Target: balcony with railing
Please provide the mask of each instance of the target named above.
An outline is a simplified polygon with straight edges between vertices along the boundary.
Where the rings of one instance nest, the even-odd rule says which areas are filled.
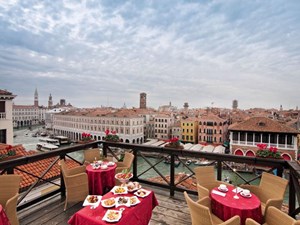
[[[66,212],[63,211],[63,202],[65,194],[65,186],[61,175],[57,177],[58,183],[52,179],[45,179],[46,174],[51,173],[51,169],[56,165],[59,160],[64,158],[83,164],[70,153],[82,153],[82,150],[93,147],[93,148],[101,146],[105,156],[110,155],[119,159],[115,150],[131,151],[135,156],[132,169],[133,173],[133,180],[138,181],[150,189],[154,190],[160,204],[154,211],[150,224],[190,224],[190,217],[188,209],[182,196],[182,192],[186,191],[191,194],[197,195],[193,183],[194,182],[186,182],[194,179],[194,175],[193,168],[185,163],[186,158],[199,159],[205,159],[209,161],[211,165],[215,165],[216,169],[217,179],[222,180],[230,173],[239,178],[240,184],[250,184],[257,183],[261,175],[254,173],[252,177],[245,177],[244,173],[234,170],[235,166],[265,168],[268,172],[276,171],[277,176],[284,177],[289,180],[289,187],[287,192],[286,203],[287,209],[289,214],[294,217],[300,212],[299,204],[300,194],[300,188],[298,179],[300,178],[300,168],[297,162],[289,162],[282,160],[240,156],[183,150],[179,150],[161,147],[97,141],[87,144],[75,145],[44,153],[20,157],[9,161],[0,161],[0,175],[20,172],[29,174],[34,177],[36,181],[29,187],[25,190],[21,190],[17,208],[19,217],[21,224],[67,224],[67,219],[82,207],[80,202],[68,208]],[[25,171],[20,167],[35,162],[43,162],[43,160],[52,158],[46,169],[40,175],[32,174],[31,171]],[[42,192],[37,196],[29,200],[25,200],[38,185],[46,183],[51,185],[56,188],[49,188],[47,192]],[[164,163],[165,156],[170,159],[169,164]],[[177,161],[181,162],[181,166],[176,168],[175,165]],[[179,172],[185,172],[185,176],[178,176]],[[160,169],[163,163],[165,170]],[[189,186],[185,185],[188,183],[192,185]]]

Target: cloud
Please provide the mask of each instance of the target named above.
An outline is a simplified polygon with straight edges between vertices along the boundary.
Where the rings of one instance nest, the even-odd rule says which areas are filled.
[[[5,88],[17,94],[16,102],[27,104],[37,86],[41,100],[45,106],[50,92],[54,98],[63,98],[80,107],[103,105],[108,104],[119,107],[125,102],[127,106],[138,106],[139,92],[148,93],[148,105],[155,107],[171,102],[180,107],[187,101],[194,107],[208,107],[211,102],[215,102],[215,106],[230,107],[233,99],[240,99],[239,104],[244,107],[277,107],[281,104],[293,108],[298,105],[297,88],[299,82],[300,40],[300,2],[279,0],[267,1],[243,1],[242,5],[238,0],[218,1],[166,1],[162,2],[148,1],[137,2],[125,1],[63,1],[58,2],[24,1],[6,1],[0,4],[0,70],[1,88]],[[25,88],[22,82],[26,81]]]

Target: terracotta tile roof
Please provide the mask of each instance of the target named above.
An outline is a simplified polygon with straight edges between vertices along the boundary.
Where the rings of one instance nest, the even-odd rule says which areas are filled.
[[[299,133],[298,131],[292,128],[280,123],[268,118],[264,117],[252,117],[242,122],[233,124],[229,126],[229,130],[232,131],[248,131],[267,132],[286,133],[295,133],[295,134]]]
[[[12,95],[12,93],[5,90],[0,89],[0,95]]]
[[[44,172],[56,158],[57,157],[53,157],[51,158],[50,158],[31,163],[25,165],[19,166],[17,167],[22,170],[32,174],[36,176],[41,176]],[[34,182],[38,179],[33,176],[15,169],[14,172],[16,174],[20,174],[22,177],[20,188],[24,190],[34,183]],[[43,178],[46,179],[54,179],[59,177],[60,175],[60,168],[57,162],[48,172]],[[26,151],[22,145],[17,145],[12,147],[16,151],[17,155],[26,156],[32,155],[38,153],[35,151]],[[67,160],[67,165],[70,169],[79,165],[75,162],[71,160]],[[0,154],[8,153],[7,152],[6,147],[9,145],[4,144],[0,144]],[[44,182],[40,181],[42,185],[42,183]]]
[[[214,114],[210,113],[206,115],[205,114],[200,117],[199,121],[207,121],[218,122],[222,122],[227,121],[223,119],[218,116]]]

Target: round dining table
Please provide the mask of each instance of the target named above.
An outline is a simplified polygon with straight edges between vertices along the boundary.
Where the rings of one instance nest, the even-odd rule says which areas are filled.
[[[89,194],[94,195],[102,195],[104,194],[115,186],[115,170],[117,166],[115,163],[113,166],[109,166],[105,169],[97,168],[99,169],[93,169],[92,165],[90,164],[86,166],[86,171],[88,176],[89,190]]]
[[[236,215],[240,216],[241,220],[241,225],[244,225],[247,218],[252,218],[260,224],[262,223],[262,218],[261,203],[257,196],[255,196],[252,192],[250,197],[244,197],[241,192],[236,195],[240,198],[236,199],[234,197],[236,193],[232,190],[236,189],[232,186],[227,186],[228,189],[227,192],[221,192],[217,187],[213,189],[210,193],[211,202],[211,206],[212,212],[222,220],[225,221]]]
[[[4,210],[4,209],[0,203],[0,225],[10,225],[10,223],[8,218]]]

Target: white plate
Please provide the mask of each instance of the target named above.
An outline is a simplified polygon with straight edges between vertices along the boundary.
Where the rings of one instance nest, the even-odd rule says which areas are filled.
[[[251,193],[248,195],[246,195],[242,192],[240,192],[240,195],[246,198],[251,198],[252,197]]]
[[[133,189],[128,189],[128,188],[127,186],[128,192],[134,192],[142,188],[142,187],[143,186],[139,185]]]
[[[113,192],[115,194],[127,194],[128,192],[128,191],[127,187],[116,186],[110,191]],[[121,191],[122,190],[124,191]]]
[[[88,195],[85,200],[83,204],[83,206],[88,206],[89,205],[94,206],[98,206],[102,198],[102,196],[98,195]],[[91,203],[87,200],[92,196],[96,196],[98,200],[96,201],[98,202],[92,203]]]
[[[219,187],[218,186],[218,190],[222,192],[228,192],[228,188],[222,189]]]
[[[130,197],[117,197],[116,200],[116,207],[123,206],[130,207],[131,203],[130,205]],[[126,202],[121,202],[122,200],[123,198],[125,201]]]
[[[115,165],[115,163],[113,162],[108,162],[107,165],[108,166],[110,167]]]
[[[140,200],[136,197],[138,196],[132,196],[131,198],[130,196],[130,205],[132,206],[136,205],[140,203]],[[134,199],[136,201],[133,203],[131,203],[132,200],[131,199]]]
[[[122,215],[122,211],[116,210],[107,210],[103,218],[101,219],[108,222],[117,222],[121,219]],[[110,213],[111,214],[113,214],[116,216],[113,218],[109,218]]]
[[[148,195],[152,192],[144,189],[140,189],[133,194],[139,197],[143,197],[142,198],[149,196]]]
[[[105,201],[108,200],[108,199],[105,199],[101,201],[101,205],[106,208],[110,208],[114,206],[115,206],[116,202],[114,198],[109,198],[109,199],[113,199],[114,200],[114,204],[110,205],[105,204]]]

